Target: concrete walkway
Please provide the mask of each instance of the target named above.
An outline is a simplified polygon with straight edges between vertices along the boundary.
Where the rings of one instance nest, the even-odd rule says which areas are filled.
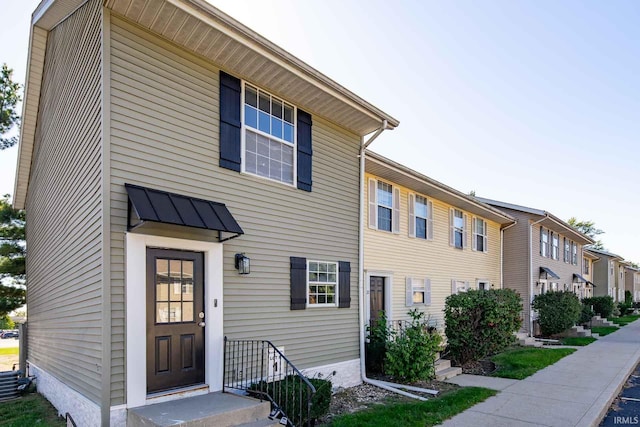
[[[445,381],[445,382],[455,384],[464,387],[481,387],[499,391],[501,391],[511,386],[519,381],[519,380],[485,376],[479,375],[462,374]]]
[[[640,319],[609,335],[599,338],[596,342],[581,348],[571,355],[525,379],[506,386],[496,395],[445,422],[443,427],[485,426],[489,427],[550,426],[597,426],[607,412],[612,401],[616,397],[626,380],[640,360]]]

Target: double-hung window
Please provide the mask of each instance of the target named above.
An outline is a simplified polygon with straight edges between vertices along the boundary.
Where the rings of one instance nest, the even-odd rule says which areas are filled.
[[[406,306],[423,305],[431,305],[431,282],[429,278],[421,279],[406,277]]]
[[[478,251],[483,252],[487,252],[487,223],[483,219],[474,217],[472,221],[473,221],[473,245],[472,249]]]
[[[456,248],[463,249],[466,245],[466,234],[467,236],[466,221],[467,215],[460,210],[452,208],[450,211],[450,225],[451,229],[450,240],[450,245]]]
[[[378,229],[386,231],[392,231],[393,207],[393,190],[392,185],[378,180],[377,187],[377,207]]]
[[[589,274],[589,265],[590,267],[589,259],[585,258],[583,258],[583,273],[585,274]]]
[[[295,174],[296,132],[295,119],[296,111],[295,107],[268,93],[249,84],[244,83],[244,91],[243,126],[245,139],[243,168],[244,172],[267,178],[287,184],[293,185]]]
[[[572,242],[571,245],[572,254],[571,263],[574,265],[578,265],[577,258],[577,244],[574,242]]]
[[[416,195],[411,193],[408,195],[409,213],[409,236],[429,240],[433,239],[433,203],[424,196]]]
[[[541,226],[540,231],[540,255],[543,257],[549,257],[549,239],[548,230]]]
[[[417,195],[415,199],[415,229],[416,237],[424,239],[428,239],[427,238],[428,216],[427,201],[424,197]]]
[[[335,306],[337,302],[338,272],[338,263],[334,262],[312,261],[308,261],[308,296],[309,306]]]
[[[570,240],[569,240],[565,237],[564,239],[563,237],[564,245],[564,261],[565,263],[569,263],[570,261]]]
[[[557,260],[559,259],[559,236],[555,233],[551,232],[551,255],[552,259]]]

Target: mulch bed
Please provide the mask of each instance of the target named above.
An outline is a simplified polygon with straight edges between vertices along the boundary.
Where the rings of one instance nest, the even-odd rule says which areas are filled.
[[[463,373],[466,374],[489,376],[497,369],[495,363],[489,360],[481,360],[479,361],[475,361],[469,362],[462,366]]]

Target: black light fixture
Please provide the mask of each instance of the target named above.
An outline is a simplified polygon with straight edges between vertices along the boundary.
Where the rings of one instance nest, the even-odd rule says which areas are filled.
[[[238,253],[236,254],[235,255],[235,268],[238,270],[239,274],[250,274],[250,258],[246,257],[244,253]]]

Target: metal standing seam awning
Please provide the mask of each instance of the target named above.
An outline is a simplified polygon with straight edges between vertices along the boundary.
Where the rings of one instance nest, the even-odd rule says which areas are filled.
[[[540,267],[540,276],[542,276],[542,273],[545,273],[546,275],[545,279],[546,278],[550,277],[549,276],[556,279],[560,279],[560,277],[550,269],[546,267]]]
[[[132,230],[148,222],[161,223],[217,231],[219,243],[243,235],[243,230],[229,211],[225,204],[130,184],[124,184],[128,195],[128,220],[127,229]],[[234,236],[223,238],[221,233],[230,233]],[[137,222],[133,223],[134,217],[137,217]]]
[[[592,282],[588,280],[579,274],[575,273],[573,275],[574,279],[577,279],[576,283],[584,283],[591,286],[596,287],[596,285]]]

